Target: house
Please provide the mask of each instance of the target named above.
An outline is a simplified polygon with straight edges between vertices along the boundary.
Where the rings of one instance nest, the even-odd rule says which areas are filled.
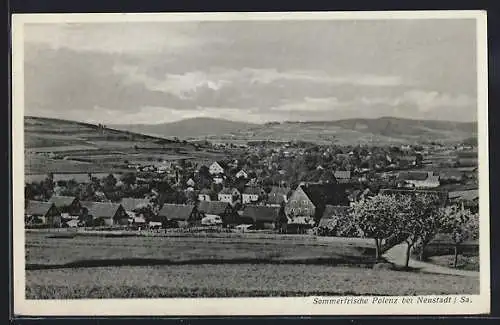
[[[218,194],[218,200],[224,202],[232,203],[236,201],[240,200],[241,194],[236,188],[223,188]]]
[[[237,217],[238,217],[237,213],[229,203],[220,201],[203,201],[198,204],[198,211],[202,214],[207,217],[214,216],[219,216],[224,224],[235,224],[237,221]]]
[[[158,214],[160,218],[165,219],[171,222],[175,222],[179,227],[183,227],[197,224],[201,222],[202,216],[198,211],[195,205],[191,204],[184,205],[182,204],[164,204],[160,210]]]
[[[129,212],[135,212],[135,209],[142,206],[146,206],[150,204],[150,202],[148,199],[134,198],[124,198],[121,200],[121,204],[126,211]]]
[[[81,205],[79,200],[77,197],[67,196],[60,196],[54,195],[49,199],[48,203],[54,203],[59,212],[70,216],[79,216],[81,213]]]
[[[262,188],[258,187],[246,187],[243,192],[242,195],[242,203],[245,204],[258,202],[264,198],[266,194],[264,190]]]
[[[335,179],[340,183],[348,183],[351,179],[351,172],[349,171],[335,171],[334,174]]]
[[[272,187],[270,192],[268,193],[266,201],[266,205],[275,206],[280,206],[288,201],[288,194],[291,190],[289,188],[281,187]]]
[[[242,212],[240,219],[240,223],[250,223],[255,225],[259,229],[274,229],[278,228],[282,224],[286,224],[286,218],[283,209],[280,207],[263,206],[253,205],[247,205]]]
[[[115,225],[124,225],[128,224],[129,216],[122,205],[118,203],[104,202],[98,202],[82,201],[81,204],[85,211],[86,219],[91,220],[94,225],[104,225],[108,226]]]
[[[212,190],[205,188],[198,193],[198,201],[212,201],[213,194],[214,194]]]
[[[218,175],[226,173],[225,172],[224,165],[222,162],[214,161],[209,167],[209,173],[212,175]]]
[[[285,213],[289,219],[293,219],[297,217],[303,217],[312,218],[317,221],[320,219],[327,204],[334,205],[341,205],[345,206],[349,205],[349,201],[346,190],[345,184],[317,184],[301,183],[294,192],[293,192],[285,206]]]
[[[191,178],[190,177],[186,183],[186,185],[190,187],[194,187],[195,185],[195,181]]]
[[[400,172],[398,175],[398,180],[400,183],[400,187],[416,188],[420,189],[421,188],[434,188],[440,186],[439,175],[435,175],[432,171],[428,172]]]
[[[444,182],[461,182],[465,177],[464,172],[463,172],[459,170],[447,170],[443,171],[440,171],[439,174],[440,180]]]
[[[60,227],[62,222],[60,213],[54,203],[38,201],[33,201],[31,200],[26,202],[25,211],[25,221],[26,225],[45,225],[51,227]]]
[[[242,178],[247,179],[248,177],[248,173],[242,169],[243,170],[238,171],[235,176],[237,177],[235,178]]]

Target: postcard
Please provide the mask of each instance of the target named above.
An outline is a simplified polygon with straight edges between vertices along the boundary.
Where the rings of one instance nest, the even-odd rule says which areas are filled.
[[[12,16],[12,84],[14,313],[25,316],[150,315],[174,316],[225,315],[393,315],[489,314],[490,310],[489,194],[486,11],[382,11],[374,12],[152,13],[116,14],[16,14]]]

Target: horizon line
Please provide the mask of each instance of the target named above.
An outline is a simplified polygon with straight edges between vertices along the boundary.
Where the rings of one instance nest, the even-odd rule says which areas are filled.
[[[287,120],[277,121],[279,120],[260,122],[261,123],[249,122],[228,119],[226,118],[219,118],[202,116],[185,118],[176,121],[155,123],[115,123],[111,124],[107,123],[92,122],[72,119],[35,115],[25,115],[24,118],[40,118],[64,121],[71,121],[79,123],[98,125],[96,124],[123,125],[157,125],[168,124],[197,119],[203,119],[225,121],[229,122],[251,124],[258,125],[292,123],[310,123],[333,122],[345,121],[361,119],[368,120],[395,119],[417,121],[440,122],[463,123],[478,123],[478,120],[462,121],[438,119],[423,119],[407,117],[388,116],[372,117],[354,117],[341,119],[321,120]]]

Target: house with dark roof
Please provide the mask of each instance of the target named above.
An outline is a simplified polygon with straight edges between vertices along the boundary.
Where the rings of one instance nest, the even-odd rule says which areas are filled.
[[[50,203],[54,203],[60,213],[70,216],[79,216],[81,213],[81,205],[79,200],[77,197],[69,196],[63,196],[53,195],[48,202]]]
[[[201,222],[202,217],[195,205],[191,204],[164,204],[158,213],[159,217],[167,220],[170,222],[175,222],[180,227],[193,225],[197,224]]]
[[[457,191],[449,192],[449,201],[455,203],[463,205],[464,208],[468,208],[474,213],[479,212],[479,193],[477,189],[471,190]]]
[[[231,204],[236,201],[239,201],[241,197],[241,193],[235,188],[223,188],[218,194],[218,200],[224,202],[231,203]]]
[[[256,228],[265,229],[276,229],[282,223],[286,223],[286,218],[283,210],[281,207],[277,207],[254,205],[248,205],[243,209],[242,214],[239,218],[241,224],[246,224],[250,223],[254,224]]]
[[[121,204],[126,211],[129,212],[134,212],[134,211],[137,207],[146,206],[150,204],[150,203],[149,199],[139,198],[124,198],[121,200]]]
[[[418,188],[416,189],[425,188],[434,188],[440,186],[440,182],[439,175],[434,175],[434,172],[430,171],[426,172],[419,172],[412,171],[408,172],[400,172],[398,175],[398,179],[400,187],[413,188]]]
[[[321,218],[326,205],[338,205],[349,206],[349,201],[345,184],[336,183],[316,184],[301,183],[294,192],[293,192],[285,206],[285,213],[290,220],[299,217],[310,217],[317,221]]]
[[[290,193],[290,189],[286,187],[277,187],[275,186],[271,188],[271,190],[267,195],[266,201],[266,205],[273,206],[280,206],[288,201],[288,194]]]
[[[115,225],[125,225],[129,223],[129,216],[122,205],[118,203],[106,202],[100,202],[82,201],[81,204],[84,211],[84,219],[91,220],[94,225],[104,225],[108,226]]]
[[[30,226],[33,225],[46,225],[50,227],[60,227],[61,225],[62,219],[59,211],[53,202],[49,202],[35,201],[31,200],[26,202],[25,209],[25,224]]]
[[[263,188],[257,187],[252,187],[245,187],[242,194],[242,203],[245,204],[255,203],[262,200],[265,197],[266,193]]]
[[[220,201],[201,201],[198,205],[198,211],[205,216],[209,217],[214,216],[219,216],[224,224],[228,225],[229,224],[236,224],[237,222],[238,215],[234,208],[229,203]]]

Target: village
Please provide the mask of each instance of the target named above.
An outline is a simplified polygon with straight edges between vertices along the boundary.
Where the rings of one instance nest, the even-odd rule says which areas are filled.
[[[421,145],[340,147],[298,143],[277,144],[270,142],[249,143],[244,152],[224,146],[225,154],[230,158],[216,161],[180,159],[149,164],[127,165],[130,171],[120,174],[101,174],[101,179],[91,174],[72,175],[49,173],[40,181],[27,180],[25,190],[26,199],[25,224],[27,228],[59,228],[148,230],[169,229],[228,231],[266,231],[301,234],[309,233],[338,236],[356,236],[355,231],[347,226],[338,227],[349,213],[353,203],[381,193],[420,192],[439,193],[444,205],[460,202],[476,213],[478,209],[477,148],[465,142],[457,145],[429,144]]]

